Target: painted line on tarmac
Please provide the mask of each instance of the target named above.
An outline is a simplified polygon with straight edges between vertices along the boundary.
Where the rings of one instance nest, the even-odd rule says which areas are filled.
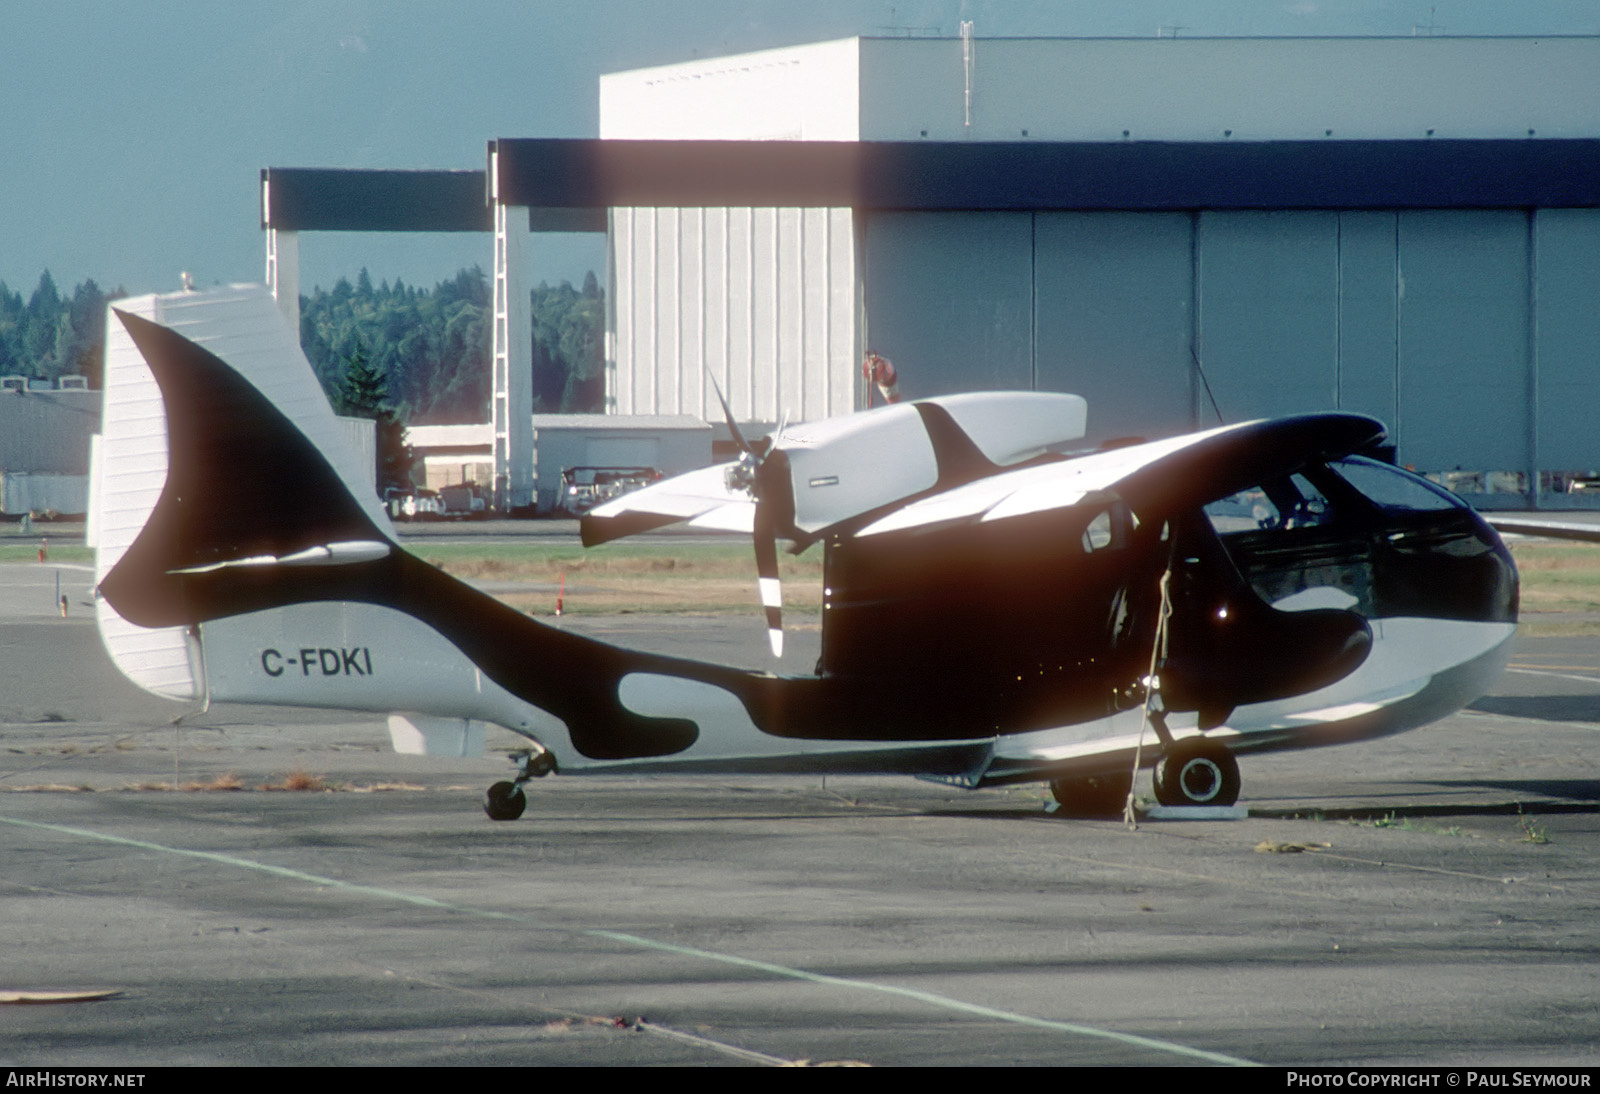
[[[1579,681],[1600,686],[1600,678],[1589,676],[1557,672],[1520,668],[1508,668],[1506,672],[1528,675]]]
[[[1153,1038],[1027,1015],[968,1002],[932,992],[819,973],[734,955],[664,942],[637,935],[601,929],[559,929],[640,949],[699,958],[711,962],[761,972],[773,977],[898,997],[944,1010],[1022,1026],[1111,1041],[1170,1054],[1232,1066],[1258,1066],[1253,1061]],[[393,889],[340,880],[226,854],[175,847],[63,825],[28,820],[0,815],[0,822],[154,852],[207,861],[361,895],[482,918],[514,922],[552,929],[532,916],[484,909]]]

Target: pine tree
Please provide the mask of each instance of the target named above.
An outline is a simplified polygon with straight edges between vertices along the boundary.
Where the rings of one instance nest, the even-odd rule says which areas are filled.
[[[337,390],[336,411],[346,416],[376,419],[391,410],[386,379],[370,362],[363,343],[357,340]]]
[[[375,423],[376,475],[379,496],[390,487],[403,488],[411,486],[411,475],[416,456],[404,439],[404,426],[390,402],[386,375],[372,364],[363,343],[358,339],[347,363],[334,400],[335,411],[341,415],[373,419]]]

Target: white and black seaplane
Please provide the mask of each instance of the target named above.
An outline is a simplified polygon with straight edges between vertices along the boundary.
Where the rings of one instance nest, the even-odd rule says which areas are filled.
[[[1478,697],[1502,671],[1518,608],[1517,572],[1495,531],[1446,491],[1365,454],[1385,438],[1377,421],[1349,414],[1304,415],[1083,452],[1085,402],[1069,394],[983,393],[920,400],[788,428],[744,447],[739,461],[662,481],[593,510],[582,524],[589,545],[676,522],[751,534],[775,649],[781,637],[777,542],[824,552],[821,655],[813,673],[784,676],[623,649],[543,624],[417,560],[399,546],[294,338],[262,289],[241,288],[119,301],[109,322],[105,415],[95,501],[100,626],[116,663],[141,686],[176,698],[348,708],[389,714],[397,748],[462,755],[481,747],[486,722],[530,738],[517,777],[489,789],[485,810],[496,820],[521,815],[527,780],[549,772],[839,772],[911,774],[969,787],[1048,781],[1065,811],[1087,814],[1121,810],[1137,763],[1156,766],[1154,792],[1163,804],[1232,804],[1240,791],[1236,754],[1353,742],[1426,724]]]

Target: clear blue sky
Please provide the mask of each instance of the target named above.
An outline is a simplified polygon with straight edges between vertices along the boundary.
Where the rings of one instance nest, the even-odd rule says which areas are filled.
[[[1425,26],[1446,34],[1600,34],[1599,0],[1076,0],[370,0],[0,0],[0,281],[27,296],[46,267],[64,291],[88,277],[135,292],[174,290],[184,269],[201,285],[263,278],[264,245],[258,225],[258,172],[261,167],[478,168],[491,137],[596,136],[598,77],[605,72],[847,36],[923,32],[954,36],[962,19],[973,19],[979,36],[1054,35],[1225,35],[1409,34]],[[302,278],[306,289],[369,268],[373,277],[430,286],[466,264],[490,265],[491,243],[478,236],[308,234],[302,241]],[[539,245],[532,259],[534,278],[577,280],[603,260],[598,243],[567,237]]]

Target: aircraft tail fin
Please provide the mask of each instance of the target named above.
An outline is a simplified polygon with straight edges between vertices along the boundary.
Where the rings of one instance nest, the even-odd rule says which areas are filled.
[[[169,697],[406,714],[394,737],[411,750],[459,754],[482,746],[472,723],[490,722],[527,735],[555,720],[576,752],[594,761],[666,755],[688,748],[699,730],[685,718],[640,715],[619,700],[622,678],[665,668],[667,659],[624,651],[543,625],[402,550],[363,467],[275,303],[261,288],[238,287],[117,302],[111,312],[96,518],[100,630],[115,662],[136,684]],[[741,673],[703,666],[703,674],[743,684]]]
[[[119,299],[108,312],[103,414],[90,514],[101,595],[96,608],[103,641],[119,669],[145,689],[174,699],[206,698],[201,649],[174,584],[184,573],[287,556],[324,546],[366,542],[369,555],[392,538],[392,528],[372,489],[370,456],[364,466],[351,432],[334,416],[295,337],[271,298],[260,285]],[[198,430],[191,421],[169,420],[166,405],[196,406],[205,414],[221,414],[251,403],[234,421],[259,421],[257,403],[274,408],[281,418],[258,429]],[[209,355],[229,360],[232,369],[173,368],[174,359]],[[298,452],[279,452],[279,437],[290,437]],[[295,429],[280,429],[285,417]]]

